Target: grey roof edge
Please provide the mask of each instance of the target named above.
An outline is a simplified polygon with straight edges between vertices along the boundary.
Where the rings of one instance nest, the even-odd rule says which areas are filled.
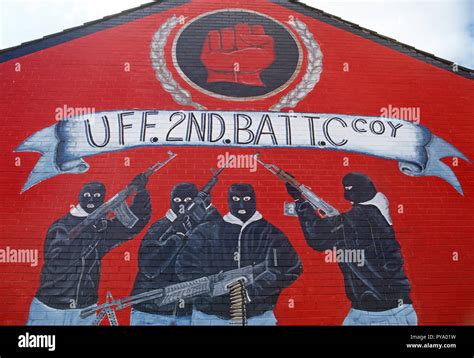
[[[8,48],[0,50],[0,63],[1,63],[27,55],[45,49],[100,31],[127,23],[153,14],[160,11],[164,11],[184,4],[190,2],[190,0],[160,0],[143,4],[137,7],[133,8],[111,15],[106,16],[100,19],[87,22],[81,25],[66,29],[60,32],[52,34]]]
[[[84,36],[136,20],[149,15],[188,3],[191,0],[161,0],[148,3],[111,15],[74,27],[8,48],[0,50],[0,63],[24,56]],[[396,40],[343,19],[307,5],[296,0],[270,0],[271,2],[285,7],[354,34],[422,61],[460,76],[470,79],[474,79],[474,70],[457,64]],[[457,71],[452,70],[457,66]]]
[[[269,0],[272,2],[288,8],[292,10],[352,33],[404,54],[448,71],[454,74],[470,79],[474,79],[474,70],[460,65],[448,60],[435,56],[435,55],[398,41],[394,39],[380,34],[372,30],[360,26],[356,24],[307,5],[297,0]],[[457,71],[452,70],[457,67]]]

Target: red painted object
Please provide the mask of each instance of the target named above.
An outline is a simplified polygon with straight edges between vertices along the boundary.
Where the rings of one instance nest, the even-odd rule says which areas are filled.
[[[176,82],[192,96],[192,100],[211,110],[266,111],[296,87],[303,79],[310,57],[302,39],[287,22],[297,18],[305,23],[319,45],[323,55],[321,76],[314,88],[293,107],[282,111],[380,116],[381,107],[419,107],[421,124],[456,147],[470,159],[474,158],[474,116],[472,71],[460,69],[458,73],[452,72],[444,62],[420,54],[398,44],[387,42],[305,7],[280,1],[216,1],[195,0],[168,8],[155,8],[144,16],[123,23],[112,19],[113,26],[3,61],[0,65],[0,106],[2,133],[0,224],[0,250],[39,250],[38,265],[0,262],[0,325],[23,325],[27,321],[29,306],[39,285],[44,238],[48,227],[77,203],[77,195],[83,184],[92,180],[102,181],[107,187],[107,198],[122,189],[136,175],[164,156],[165,151],[170,148],[178,154],[178,159],[155,175],[148,185],[152,199],[152,222],[163,216],[169,207],[169,192],[178,182],[189,181],[201,186],[209,179],[209,168],[216,167],[216,157],[226,151],[232,154],[254,154],[255,148],[189,146],[136,148],[88,157],[89,171],[83,174],[65,174],[43,181],[21,194],[21,190],[40,155],[15,151],[16,147],[31,135],[55,123],[56,110],[63,107],[94,108],[96,112],[123,109],[192,110],[194,106],[179,104],[157,79],[150,56],[151,41],[159,26],[176,14],[190,21],[204,14],[236,7],[268,17],[285,26],[301,55],[293,75],[289,71],[287,84],[274,84],[271,91],[262,74],[282,55],[277,48],[278,40],[259,27],[251,26],[249,34],[244,22],[237,27],[219,24],[219,33],[205,30],[202,51],[193,54],[208,72],[202,83],[184,74],[177,62],[173,50],[180,25],[171,30],[164,51],[167,67]],[[435,177],[412,177],[401,174],[396,162],[370,156],[340,151],[292,148],[258,148],[267,161],[287,170],[342,212],[351,209],[343,197],[342,178],[349,170],[368,174],[389,200],[394,229],[402,250],[405,270],[412,286],[411,297],[421,325],[472,325],[474,321],[474,281],[473,222],[474,174],[471,164],[446,157],[443,162],[453,169],[465,192],[462,197],[447,182]],[[337,265],[326,263],[324,255],[311,249],[304,240],[297,218],[284,216],[281,203],[291,200],[281,181],[260,167],[255,173],[245,169],[230,169],[224,172],[213,191],[212,201],[222,214],[227,213],[227,189],[234,182],[251,183],[256,190],[258,210],[288,236],[303,262],[303,275],[281,294],[275,312],[280,325],[340,325],[350,307],[344,288],[343,277]],[[99,295],[101,303],[109,289],[115,298],[130,295],[137,271],[137,251],[148,226],[136,238],[115,249],[103,259]],[[248,97],[212,92],[216,83],[253,87],[256,92]],[[129,310],[118,312],[119,323],[128,324]],[[241,73],[235,74],[233,62],[239,62]]]
[[[224,28],[219,31],[215,30],[209,32],[204,43],[201,58],[202,61],[208,71],[208,75],[207,82],[233,82],[246,85],[261,86],[265,86],[260,77],[260,73],[272,64],[275,57],[272,37],[265,34],[264,26],[258,25],[250,25],[243,23],[237,25],[233,28]]]

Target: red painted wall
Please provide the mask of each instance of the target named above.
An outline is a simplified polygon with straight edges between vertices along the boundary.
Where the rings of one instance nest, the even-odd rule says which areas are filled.
[[[29,306],[39,284],[44,237],[49,225],[75,205],[81,185],[91,180],[100,180],[106,184],[109,195],[123,188],[136,174],[164,156],[165,148],[141,148],[89,157],[90,171],[80,175],[63,175],[47,180],[20,195],[20,191],[40,154],[14,152],[15,147],[32,134],[55,123],[55,110],[59,107],[94,107],[96,111],[133,108],[188,109],[175,103],[156,80],[150,59],[150,41],[160,24],[174,14],[192,18],[204,12],[230,7],[254,10],[284,22],[292,15],[305,22],[319,44],[324,57],[322,77],[313,91],[293,109],[298,112],[380,115],[380,109],[389,105],[401,107],[420,107],[421,124],[455,146],[469,158],[474,158],[472,81],[356,35],[266,1],[194,1],[187,4],[0,64],[2,78],[0,108],[1,118],[0,247],[39,249],[39,266],[0,263],[0,325],[23,325],[27,319]],[[454,169],[466,194],[462,197],[447,183],[436,177],[409,177],[400,173],[396,162],[363,155],[331,151],[300,149],[261,149],[262,156],[290,172],[343,212],[351,207],[343,198],[341,179],[349,170],[367,173],[390,201],[395,232],[402,248],[406,272],[412,285],[412,299],[421,325],[474,323],[474,281],[473,222],[474,175],[472,166],[462,160]],[[340,325],[350,306],[344,291],[342,276],[337,264],[324,263],[324,255],[314,251],[306,244],[296,218],[283,216],[281,204],[289,199],[282,182],[260,167],[254,174],[244,169],[230,169],[223,174],[213,192],[213,202],[223,214],[227,211],[227,187],[234,182],[250,182],[256,189],[258,210],[288,236],[302,259],[304,272],[296,282],[281,295],[276,313],[280,325]],[[203,185],[209,179],[209,168],[216,166],[216,158],[225,148],[173,147],[179,158],[152,178],[149,185],[153,207],[152,222],[163,216],[169,205],[169,192],[176,183],[187,180]],[[137,270],[137,251],[145,230],[138,237],[114,250],[103,259],[100,294],[103,301],[106,290],[111,290],[116,298],[130,294]],[[268,110],[285,92],[264,100],[241,102],[219,100],[191,89],[194,100],[212,109]],[[256,149],[228,148],[229,153],[252,154]],[[119,312],[119,322],[128,324],[129,310]],[[131,158],[131,167],[124,167],[124,157]],[[397,213],[397,205],[404,205],[404,214]],[[130,63],[131,72],[124,72],[124,63]],[[349,167],[342,166],[344,157],[349,158]],[[459,253],[459,261],[453,260],[453,252]],[[343,71],[344,62],[349,64],[349,72]],[[452,161],[448,157],[444,162],[452,167]],[[179,84],[187,84],[176,74]],[[19,62],[22,72],[14,71]],[[128,251],[132,260],[123,259]],[[14,165],[17,158],[21,160],[21,166]],[[292,298],[294,307],[287,305]]]

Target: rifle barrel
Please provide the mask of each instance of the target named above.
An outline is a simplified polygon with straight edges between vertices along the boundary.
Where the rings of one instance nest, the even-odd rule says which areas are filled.
[[[168,154],[168,158],[167,159],[163,161],[159,161],[146,170],[150,173],[149,175],[153,174],[154,173],[158,170],[163,167],[167,164],[177,156],[178,155],[172,152],[173,151],[168,151],[167,154]]]
[[[233,161],[233,158],[229,158],[225,164],[225,165],[220,168],[216,171],[215,171],[213,176],[216,177],[225,169],[227,168],[229,164]]]
[[[293,176],[287,173],[277,166],[273,164],[269,164],[264,162],[260,159],[259,158],[259,153],[257,153],[254,155],[258,163],[259,163],[263,166],[273,174],[277,176],[278,178],[286,183],[288,183],[297,189],[301,191],[301,183],[296,180]]]

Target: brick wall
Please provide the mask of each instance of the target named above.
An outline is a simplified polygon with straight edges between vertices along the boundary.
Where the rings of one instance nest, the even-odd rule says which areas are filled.
[[[173,64],[173,39],[177,36],[182,24],[172,30],[165,48],[166,62],[177,82],[191,93],[193,101],[213,110],[266,111],[301,81],[308,65],[308,53],[299,35],[286,22],[295,17],[305,23],[319,45],[323,56],[322,74],[316,86],[293,108],[283,108],[282,111],[380,116],[382,108],[407,107],[419,110],[421,124],[456,147],[469,158],[473,158],[472,80],[419,59],[407,49],[405,53],[373,41],[347,29],[321,20],[321,14],[284,2],[244,1],[197,1],[165,7],[154,6],[140,10],[145,16],[135,17],[133,12],[107,20],[114,26],[0,63],[2,76],[0,108],[2,115],[0,250],[39,250],[37,267],[26,263],[0,262],[0,323],[6,325],[24,325],[27,319],[30,304],[39,285],[45,236],[49,226],[77,203],[77,196],[83,184],[94,179],[107,185],[107,199],[123,188],[134,176],[165,156],[167,147],[150,146],[106,153],[85,158],[91,168],[85,173],[60,175],[43,181],[21,194],[21,190],[40,154],[14,151],[16,147],[29,136],[56,123],[57,108],[94,108],[95,112],[126,109],[191,110],[192,106],[177,103],[156,78],[150,57],[150,44],[157,29],[173,15],[186,17],[185,23],[204,13],[227,8],[241,8],[267,15],[285,25],[301,48],[300,70],[287,87],[271,96],[255,100],[231,100],[210,95],[185,80]],[[434,176],[412,177],[402,174],[395,161],[351,152],[302,148],[252,148],[228,146],[177,146],[171,148],[178,155],[177,159],[151,178],[148,186],[152,202],[151,222],[133,239],[114,249],[103,258],[98,301],[103,301],[108,290],[116,297],[129,296],[137,273],[137,255],[141,240],[151,224],[163,216],[169,207],[170,190],[179,182],[189,181],[201,186],[207,182],[220,154],[254,154],[258,149],[265,160],[287,170],[342,212],[352,207],[343,197],[342,177],[349,172],[364,172],[389,199],[394,230],[404,259],[404,269],[412,286],[411,297],[421,325],[474,323],[473,288],[472,214],[473,178],[472,167],[464,161],[449,157],[443,161],[453,169],[464,190],[464,197],[445,181]],[[227,190],[232,183],[251,183],[256,191],[257,207],[264,217],[286,234],[303,262],[303,272],[295,283],[281,293],[274,311],[280,325],[340,325],[350,307],[341,271],[336,263],[325,263],[325,254],[316,252],[306,243],[297,219],[283,215],[283,202],[290,200],[283,183],[260,166],[254,173],[245,168],[229,169],[222,174],[212,193],[212,202],[222,214],[227,213]],[[118,313],[119,322],[128,324],[129,309]],[[281,49],[290,44],[279,43]],[[263,61],[256,55],[254,62]]]

